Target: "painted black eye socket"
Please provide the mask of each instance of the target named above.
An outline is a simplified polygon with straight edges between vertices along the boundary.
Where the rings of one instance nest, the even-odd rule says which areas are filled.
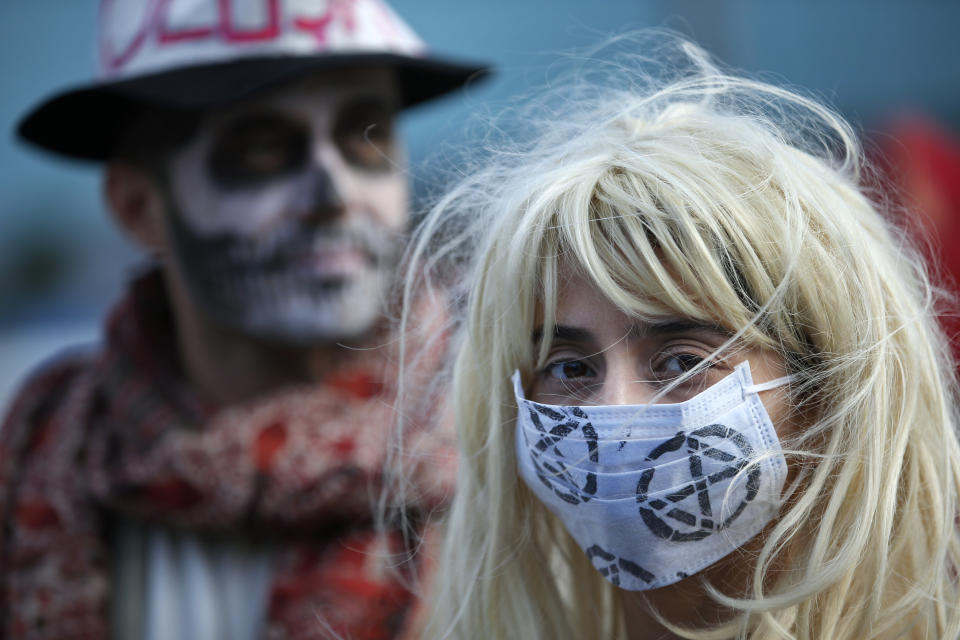
[[[214,181],[226,188],[250,187],[296,170],[305,164],[308,154],[310,135],[307,127],[286,117],[270,114],[260,114],[243,118],[233,123],[221,132],[211,151],[208,162],[210,173]]]
[[[347,103],[341,108],[334,125],[333,136],[345,160],[356,167],[376,171],[388,171],[394,166],[396,151],[394,137],[394,122],[395,110],[392,106],[380,99],[363,99]]]

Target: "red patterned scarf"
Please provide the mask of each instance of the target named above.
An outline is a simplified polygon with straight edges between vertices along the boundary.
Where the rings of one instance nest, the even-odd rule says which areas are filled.
[[[267,637],[276,639],[325,638],[333,634],[356,640],[399,637],[413,601],[403,576],[387,568],[383,553],[404,553],[403,538],[398,531],[375,532],[370,500],[385,483],[383,464],[394,414],[389,360],[380,350],[357,352],[357,358],[316,387],[296,389],[226,409],[205,405],[181,380],[170,317],[159,275],[139,279],[130,296],[110,316],[106,352],[95,358],[69,358],[35,376],[18,398],[0,434],[0,637],[40,639],[108,639],[111,559],[108,538],[112,518],[131,518],[213,535],[237,531],[281,540],[269,598]],[[430,509],[448,497],[454,464],[450,446],[428,435],[427,464],[417,471],[416,508]]]

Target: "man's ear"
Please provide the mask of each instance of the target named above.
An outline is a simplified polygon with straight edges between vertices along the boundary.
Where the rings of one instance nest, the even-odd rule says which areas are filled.
[[[164,221],[165,209],[163,194],[157,180],[146,170],[130,162],[119,160],[112,160],[106,165],[103,178],[103,187],[104,195],[113,218],[126,235],[135,241],[138,245],[152,253],[161,253],[166,244],[166,237]]]

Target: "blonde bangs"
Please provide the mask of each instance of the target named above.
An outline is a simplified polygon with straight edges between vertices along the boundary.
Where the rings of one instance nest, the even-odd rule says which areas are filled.
[[[760,186],[744,183],[741,176],[734,185],[698,182],[680,172],[664,175],[664,160],[651,167],[620,165],[605,167],[594,179],[593,188],[576,199],[567,194],[551,203],[553,214],[533,213],[554,220],[538,252],[542,257],[559,250],[561,262],[589,278],[606,297],[627,313],[647,320],[668,316],[692,318],[722,327],[753,343],[781,346],[773,339],[775,323],[763,322],[766,333],[757,326],[785,287],[783,281],[790,269],[789,247],[776,240],[787,232],[783,216],[771,215],[770,196]],[[543,260],[540,279],[546,284],[558,281],[555,261]],[[760,255],[756,247],[770,247],[774,256]],[[742,221],[764,219],[766,224],[743,226]],[[556,293],[552,288],[543,290],[544,297],[553,299]],[[789,234],[798,237],[796,229]]]

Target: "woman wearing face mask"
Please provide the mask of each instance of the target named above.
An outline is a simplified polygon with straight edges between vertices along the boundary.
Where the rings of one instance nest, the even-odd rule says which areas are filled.
[[[645,80],[624,88],[583,90],[540,122],[526,120],[532,137],[505,150],[441,200],[423,225],[412,256],[432,268],[410,276],[408,287],[430,286],[432,274],[460,274],[463,314],[452,381],[462,461],[427,638],[750,638],[855,639],[960,637],[960,542],[957,525],[960,454],[957,441],[955,384],[945,339],[936,325],[933,289],[919,260],[872,200],[855,135],[843,120],[817,103],[778,88],[721,74],[690,44],[676,47],[691,65],[665,84]]]

